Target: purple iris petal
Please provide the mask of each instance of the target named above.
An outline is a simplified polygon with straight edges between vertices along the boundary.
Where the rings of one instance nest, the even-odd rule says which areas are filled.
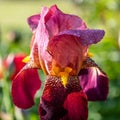
[[[40,14],[35,14],[37,15],[30,16],[27,20],[27,21],[29,25],[32,30],[32,31],[36,29],[38,25],[40,18]]]
[[[89,45],[94,44],[100,41],[103,37],[105,33],[104,30],[92,29],[87,29],[85,30],[67,30],[60,33],[58,34],[61,35],[65,34],[68,35],[72,35],[78,37],[80,41],[82,44],[83,45]]]
[[[82,87],[84,92],[87,94],[88,98],[88,100],[93,101],[102,100],[106,100],[108,92],[108,78],[105,73],[100,70],[99,68],[95,67],[89,67],[91,68],[82,69],[79,74],[80,83]]]

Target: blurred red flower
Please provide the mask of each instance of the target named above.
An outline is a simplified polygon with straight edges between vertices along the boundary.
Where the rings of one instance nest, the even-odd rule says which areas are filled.
[[[2,59],[1,57],[0,62],[0,70],[1,72],[0,73],[3,78],[5,76],[3,75],[5,71],[8,71],[10,75],[11,80],[15,77],[20,70],[25,66],[25,63],[21,61],[27,56],[24,54],[19,54],[13,55],[15,54],[9,54],[6,58]]]

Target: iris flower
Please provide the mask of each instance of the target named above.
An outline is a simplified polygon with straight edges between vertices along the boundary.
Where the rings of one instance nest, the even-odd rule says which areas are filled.
[[[94,29],[89,29],[86,25],[84,21],[79,17],[74,15],[66,14],[59,10],[55,4],[49,8],[43,7],[40,14],[34,15],[28,18],[28,23],[31,29],[33,34],[31,44],[31,51],[29,56],[22,61],[27,63],[14,79],[12,85],[12,95],[14,104],[20,108],[25,109],[32,107],[34,104],[34,97],[38,89],[40,88],[41,82],[38,76],[35,76],[36,73],[33,71],[36,69],[42,69],[46,76],[45,84],[40,101],[39,107],[38,107],[41,120],[87,120],[88,116],[88,101],[101,101],[106,100],[108,92],[108,77],[98,66],[91,58],[91,54],[88,53],[88,49],[90,45],[98,43],[103,37],[105,33],[104,30]]]

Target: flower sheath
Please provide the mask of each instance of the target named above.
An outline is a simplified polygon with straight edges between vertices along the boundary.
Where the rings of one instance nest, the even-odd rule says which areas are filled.
[[[16,105],[21,108],[29,108],[34,105],[34,98],[35,94],[40,87],[41,83],[39,77],[34,74],[38,74],[32,71],[35,69],[42,69],[46,75],[46,79],[42,95],[40,100],[39,111],[41,120],[87,120],[88,114],[88,109],[87,105],[89,100],[93,101],[102,100],[106,100],[108,92],[108,80],[107,76],[97,65],[90,57],[89,52],[88,54],[88,49],[90,45],[98,43],[103,37],[105,33],[103,30],[88,29],[86,25],[82,19],[77,16],[68,14],[64,14],[63,12],[58,9],[56,5],[54,5],[49,8],[43,7],[41,11],[41,14],[37,14],[32,16],[28,18],[28,23],[33,33],[31,44],[31,49],[30,56],[23,60],[27,63],[14,79],[12,85],[12,94],[13,100]]]

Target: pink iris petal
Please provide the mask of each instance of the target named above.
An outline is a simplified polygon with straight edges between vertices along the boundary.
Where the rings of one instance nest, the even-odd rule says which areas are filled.
[[[40,81],[38,73],[36,69],[25,69],[27,70],[20,71],[13,81],[12,86],[12,94],[13,100],[15,105],[21,108],[25,109],[29,108],[34,105],[34,96],[36,92],[40,87],[41,85],[41,81]]]
[[[29,25],[33,32],[37,27],[40,19],[40,14],[35,14],[37,15],[34,15],[28,18],[27,21]]]
[[[63,12],[58,9],[56,5],[51,6],[49,9],[45,9],[47,8],[45,7],[44,6],[41,12],[41,14],[37,14],[32,16],[28,18],[28,23],[30,27],[32,30],[36,29],[38,25],[40,20],[40,16],[43,16],[43,13],[46,12],[46,15],[43,17],[45,17],[44,21],[46,25],[47,29],[49,32],[49,33],[53,34],[57,33],[56,34],[60,32],[61,31],[67,30],[70,29],[85,29],[87,28],[83,20],[77,16],[68,14],[64,14]]]
[[[45,7],[44,6],[41,13],[41,17],[39,21],[38,27],[37,27],[33,43],[32,42],[31,55],[30,53],[31,59],[35,59],[32,57],[35,57],[36,54],[37,57],[35,58],[39,60],[39,62],[43,61],[44,58],[44,62],[47,61],[49,61],[50,57],[51,58],[49,54],[48,54],[46,50],[48,42],[49,42],[49,37],[48,32],[45,25],[45,17],[48,12],[49,9]]]
[[[48,49],[49,52],[53,58],[57,63],[59,65],[64,68],[64,67],[68,66],[73,68],[74,69],[78,71],[83,61],[87,54],[87,50],[88,46],[82,46],[80,39],[78,37],[71,35],[70,35],[65,34],[61,35],[54,37],[54,39],[49,42]]]
[[[91,67],[89,68],[83,69],[81,70],[79,76],[80,74],[79,79],[80,77],[80,83],[82,87],[84,92],[87,94],[88,98],[88,100],[93,101],[101,100],[105,100],[107,99],[108,91],[108,78],[105,73],[100,70],[99,68],[95,67]]]
[[[45,17],[45,24],[50,36],[50,38],[62,31],[69,30],[81,29],[85,29],[87,28],[83,20],[77,16],[68,14],[64,14],[63,12],[58,9],[56,5],[53,5],[49,10]]]
[[[80,92],[75,92],[68,94],[68,95],[64,103],[64,107],[67,111],[67,115],[62,119],[59,120],[87,120],[88,116],[88,109],[87,104],[88,106],[87,100],[87,96],[86,98],[85,92],[84,94],[81,90]]]

